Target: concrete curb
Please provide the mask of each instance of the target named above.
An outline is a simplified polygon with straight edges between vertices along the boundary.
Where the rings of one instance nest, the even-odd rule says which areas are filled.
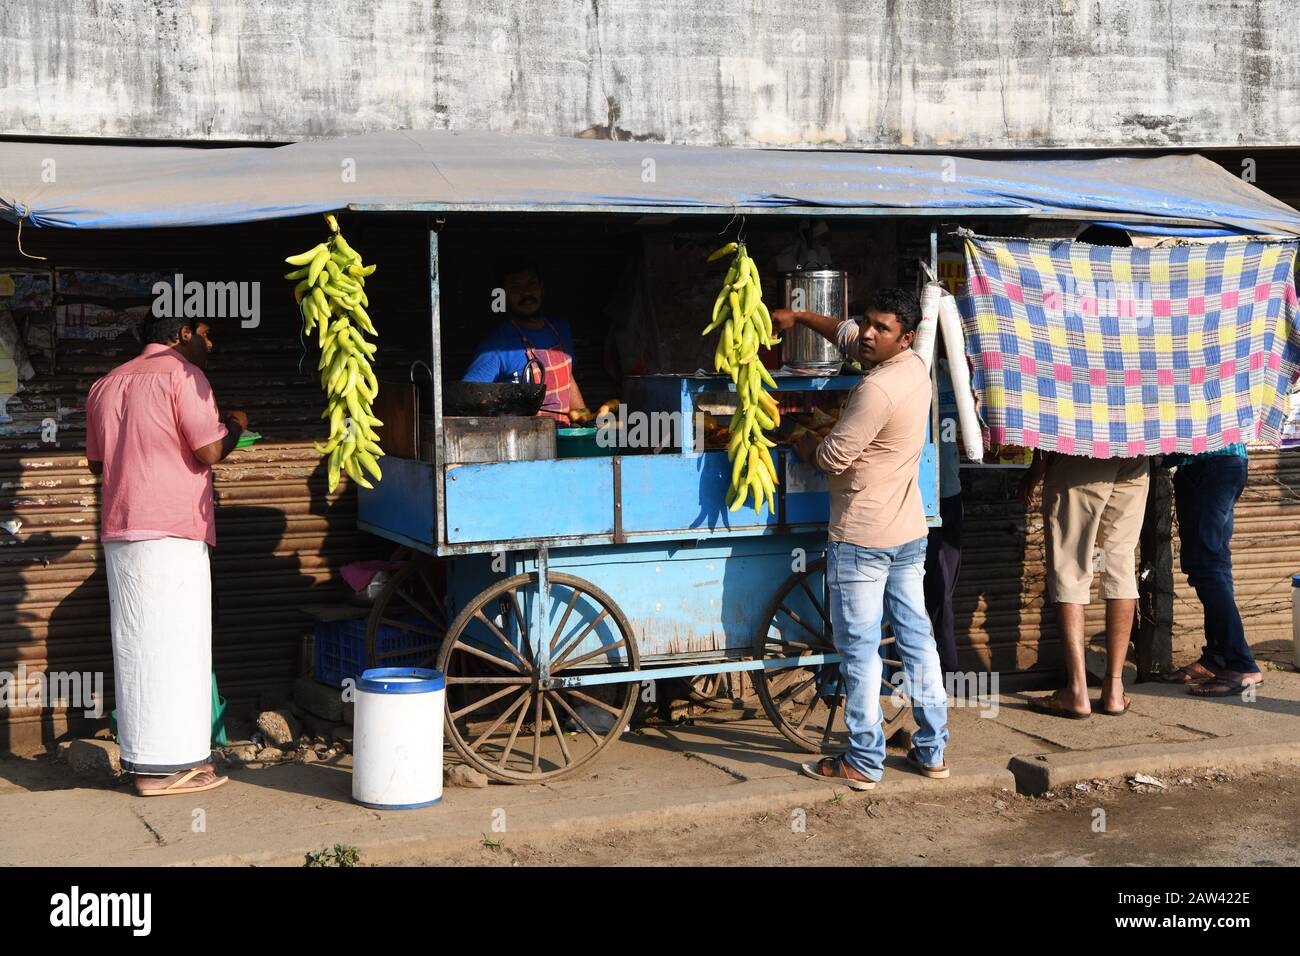
[[[1015,777],[1017,793],[1036,796],[1081,780],[1127,776],[1137,773],[1157,773],[1189,767],[1211,766],[1223,769],[1258,769],[1269,764],[1300,764],[1300,741],[1275,743],[1245,744],[1224,739],[1215,741],[1197,741],[1178,743],[1139,744],[1098,751],[1081,751],[1019,756],[1010,759],[1009,770]]]
[[[890,800],[929,794],[936,796],[984,789],[1015,788],[1015,780],[1009,770],[971,772],[935,782],[915,774],[903,774],[891,767],[885,781],[877,789],[863,793],[802,778],[764,778],[693,791],[691,800],[614,815],[600,812],[598,805],[575,807],[575,814],[555,820],[548,809],[536,808],[513,811],[509,833],[501,835],[510,844],[547,842],[614,829],[640,831],[729,816],[781,811],[829,802],[838,791],[845,799]],[[457,850],[478,844],[483,837],[478,832],[443,835],[404,835],[386,839],[352,839],[364,864],[384,864],[408,856]],[[321,848],[315,843],[298,853],[285,852],[225,854],[202,858],[175,865],[212,866],[303,866],[305,853]],[[437,814],[438,810],[415,812]]]

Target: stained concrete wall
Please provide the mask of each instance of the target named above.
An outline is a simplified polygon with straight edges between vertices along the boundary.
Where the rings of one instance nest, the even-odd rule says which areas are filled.
[[[396,128],[474,128],[706,144],[908,148],[1132,147],[1293,145],[1300,141],[1300,39],[1293,0],[756,0],[715,4],[693,0],[270,0],[0,0],[0,135],[278,141]]]

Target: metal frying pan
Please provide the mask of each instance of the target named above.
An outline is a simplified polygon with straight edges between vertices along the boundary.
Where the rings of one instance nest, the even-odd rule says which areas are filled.
[[[531,416],[537,413],[545,399],[546,387],[540,364],[533,360],[525,375],[526,378],[538,378],[538,382],[506,383],[485,383],[454,381],[445,382],[443,389],[443,414],[449,416]]]

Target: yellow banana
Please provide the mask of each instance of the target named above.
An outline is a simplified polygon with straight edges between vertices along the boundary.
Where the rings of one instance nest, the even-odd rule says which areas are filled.
[[[327,254],[329,253],[324,244],[319,244],[311,249],[299,254],[287,257],[285,262],[292,265],[299,266],[307,265],[315,260],[321,250],[326,250]]]
[[[309,282],[314,285],[329,259],[329,250],[322,246],[316,256],[311,261],[307,277]]]

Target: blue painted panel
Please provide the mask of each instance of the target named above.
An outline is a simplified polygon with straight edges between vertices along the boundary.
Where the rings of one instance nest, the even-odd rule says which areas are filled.
[[[509,540],[612,533],[614,504],[612,461],[608,458],[576,458],[470,464],[447,468],[445,475],[447,541],[454,543]]]
[[[700,542],[676,547],[656,544],[570,548],[550,552],[550,572],[572,574],[604,590],[629,620],[634,632],[642,660],[712,660],[747,655],[771,598],[791,574],[796,558],[810,564],[822,555],[825,545],[824,535],[785,535]],[[491,572],[489,556],[454,561],[450,581],[450,611],[454,614],[490,584],[518,570],[513,564],[502,573]],[[566,655],[564,651],[600,613],[593,603],[579,600],[557,644],[560,656],[574,659],[617,642],[616,632],[603,621]],[[573,592],[566,586],[553,584],[546,638],[552,639]],[[522,646],[511,610],[493,607],[484,612],[516,647]],[[509,656],[496,633],[476,621],[469,632],[480,647],[499,656]],[[583,663],[583,668],[621,662],[621,648]],[[813,609],[800,591],[789,603],[807,622]],[[523,613],[530,621],[536,595],[524,595]],[[784,617],[776,633],[800,626]],[[535,559],[526,560],[525,570],[536,571]],[[800,640],[790,630],[787,639]],[[818,582],[813,593],[822,593]]]
[[[696,455],[671,454],[626,456],[622,458],[622,518],[624,531],[628,533],[698,528],[705,532],[743,528],[760,529],[776,523],[765,504],[757,517],[751,504],[733,514],[727,512],[726,500],[730,481],[731,466],[724,449]]]
[[[809,564],[822,555],[825,545],[824,534],[806,535],[776,535],[701,542],[675,547],[653,544],[567,550],[551,553],[551,571],[563,571],[590,581],[610,595],[631,622],[643,660],[682,659],[716,659],[748,653],[766,609],[777,590],[790,575],[797,559]],[[597,647],[588,637],[582,653]]]
[[[358,487],[358,521],[374,533],[384,535],[391,533],[392,539],[434,547],[436,536],[434,469],[431,463],[385,455],[381,463],[383,477],[371,491]]]

